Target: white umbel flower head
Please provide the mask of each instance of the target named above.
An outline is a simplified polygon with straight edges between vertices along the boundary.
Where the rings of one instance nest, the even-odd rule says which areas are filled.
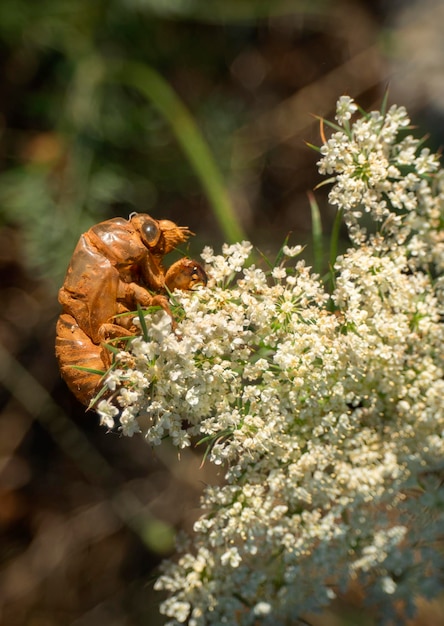
[[[137,433],[142,420],[145,439],[157,446],[166,436],[180,449],[196,440],[208,442],[206,460],[226,469],[224,485],[206,487],[201,501],[205,514],[195,523],[191,549],[183,548],[178,562],[166,562],[156,587],[169,593],[160,610],[170,618],[169,626],[267,625],[297,623],[300,616],[326,606],[352,580],[362,580],[381,622],[391,619],[400,605],[412,612],[416,596],[439,593],[443,558],[435,546],[443,527],[442,461],[444,457],[444,226],[444,175],[437,158],[408,133],[409,118],[403,106],[363,115],[352,124],[358,106],[346,95],[338,103],[336,128],[321,150],[320,172],[334,178],[329,201],[344,215],[353,246],[336,259],[328,287],[298,257],[301,248],[283,246],[280,264],[268,272],[248,261],[253,248],[249,242],[223,246],[221,255],[206,247],[203,254],[209,277],[208,287],[174,294],[175,307],[181,311],[173,327],[167,315],[147,316],[147,337],[134,339],[106,382],[112,397],[97,405],[102,422],[111,429],[117,421],[126,435]]]

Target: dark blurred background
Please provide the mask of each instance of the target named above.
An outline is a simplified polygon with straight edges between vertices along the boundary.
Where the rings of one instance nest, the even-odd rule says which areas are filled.
[[[443,141],[444,79],[444,4],[439,1],[380,0],[94,0],[2,0],[0,7],[0,376],[1,390],[0,531],[1,535],[0,622],[6,625],[145,626],[165,623],[156,611],[161,597],[151,589],[160,560],[173,552],[174,532],[191,529],[204,483],[221,479],[192,450],[180,456],[166,445],[153,451],[140,437],[122,438],[99,427],[95,413],[85,413],[60,380],[54,355],[54,329],[59,310],[57,294],[77,238],[94,223],[136,210],[187,225],[197,234],[186,251],[196,257],[206,243],[219,248],[222,242],[245,236],[267,255],[273,255],[290,232],[292,243],[306,243],[309,260],[311,220],[307,193],[321,181],[316,169],[317,154],[304,143],[320,144],[318,116],[333,116],[336,98],[347,92],[366,108],[378,108],[388,87],[390,103],[405,104],[420,132],[431,133],[431,146],[437,150]],[[374,623],[370,614],[361,615],[362,590],[355,590],[312,624],[327,626]],[[416,624],[444,624],[442,604],[424,605]],[[333,218],[322,189],[316,192],[326,235]]]

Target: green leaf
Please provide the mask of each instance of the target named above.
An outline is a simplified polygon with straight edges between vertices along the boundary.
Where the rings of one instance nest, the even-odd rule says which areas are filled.
[[[143,338],[146,343],[149,340],[148,331],[145,317],[144,312],[139,303],[137,303],[137,313],[139,321],[141,326]]]
[[[236,242],[247,238],[232,205],[224,184],[220,170],[217,166],[210,149],[191,114],[186,107],[167,82],[152,68],[147,65],[136,62],[126,62],[111,76],[112,80],[132,87],[145,96],[157,109],[168,122],[178,142],[200,181],[211,204],[213,212],[225,237],[228,242]]]
[[[106,372],[102,370],[95,369],[77,365],[70,365],[69,367],[73,368],[74,369],[84,371],[89,373],[96,374],[102,376],[104,376]]]
[[[318,204],[313,193],[309,192],[308,194],[311,212],[312,222],[313,257],[314,261],[313,264],[314,270],[317,274],[321,274],[323,265],[323,238],[322,223]]]
[[[333,268],[336,261],[337,256],[338,252],[338,247],[341,225],[342,225],[344,209],[340,208],[342,209],[338,210],[334,221],[331,235],[330,246],[330,252],[329,263],[331,268]]]

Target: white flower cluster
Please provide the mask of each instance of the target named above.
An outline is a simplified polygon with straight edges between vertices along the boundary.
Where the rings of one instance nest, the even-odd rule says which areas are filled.
[[[320,150],[322,157],[319,163],[319,171],[323,174],[335,174],[331,179],[334,183],[329,195],[329,202],[343,211],[352,241],[358,245],[367,239],[367,231],[363,217],[367,212],[372,221],[380,225],[379,233],[384,237],[369,237],[373,246],[385,249],[394,244],[403,244],[412,257],[417,258],[419,265],[435,263],[441,271],[444,254],[444,238],[441,226],[444,195],[444,170],[440,169],[438,157],[422,145],[423,141],[407,134],[410,122],[405,108],[394,105],[385,113],[377,111],[365,114],[350,127],[349,120],[358,108],[349,97],[343,95],[338,102],[337,115],[338,125],[330,124],[336,131]]]
[[[161,608],[172,626],[296,624],[301,617],[326,605],[356,579],[364,583],[366,596],[381,621],[395,619],[401,605],[404,619],[412,610],[415,595],[431,596],[438,591],[443,554],[434,547],[443,529],[444,493],[441,484],[444,461],[444,295],[442,273],[444,254],[442,246],[443,173],[434,157],[423,150],[417,157],[418,142],[397,135],[409,123],[404,109],[393,107],[385,114],[371,113],[349,126],[357,105],[343,97],[338,104],[337,121],[344,125],[322,149],[321,170],[335,177],[330,200],[348,214],[355,245],[336,261],[331,294],[298,256],[302,249],[283,247],[280,263],[269,273],[247,262],[252,246],[247,243],[224,246],[222,256],[207,248],[203,254],[210,280],[206,288],[173,294],[177,325],[163,312],[147,318],[147,337],[134,340],[106,381],[114,395],[98,404],[102,421],[111,428],[117,419],[125,435],[141,430],[150,442],[158,444],[167,435],[180,448],[202,439],[207,442],[210,462],[226,466],[226,481],[223,487],[207,487],[202,498],[203,515],[195,526],[191,547],[184,541],[178,562],[168,562],[155,586],[170,593]],[[362,209],[387,227],[367,238],[359,222]]]

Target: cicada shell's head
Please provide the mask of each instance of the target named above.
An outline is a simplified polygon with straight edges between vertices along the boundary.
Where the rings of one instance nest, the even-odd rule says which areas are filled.
[[[192,233],[187,227],[181,227],[169,220],[156,220],[147,214],[139,213],[132,213],[130,216],[130,221],[133,228],[138,232],[143,243],[153,254],[162,256],[172,251],[177,245],[185,242]]]

